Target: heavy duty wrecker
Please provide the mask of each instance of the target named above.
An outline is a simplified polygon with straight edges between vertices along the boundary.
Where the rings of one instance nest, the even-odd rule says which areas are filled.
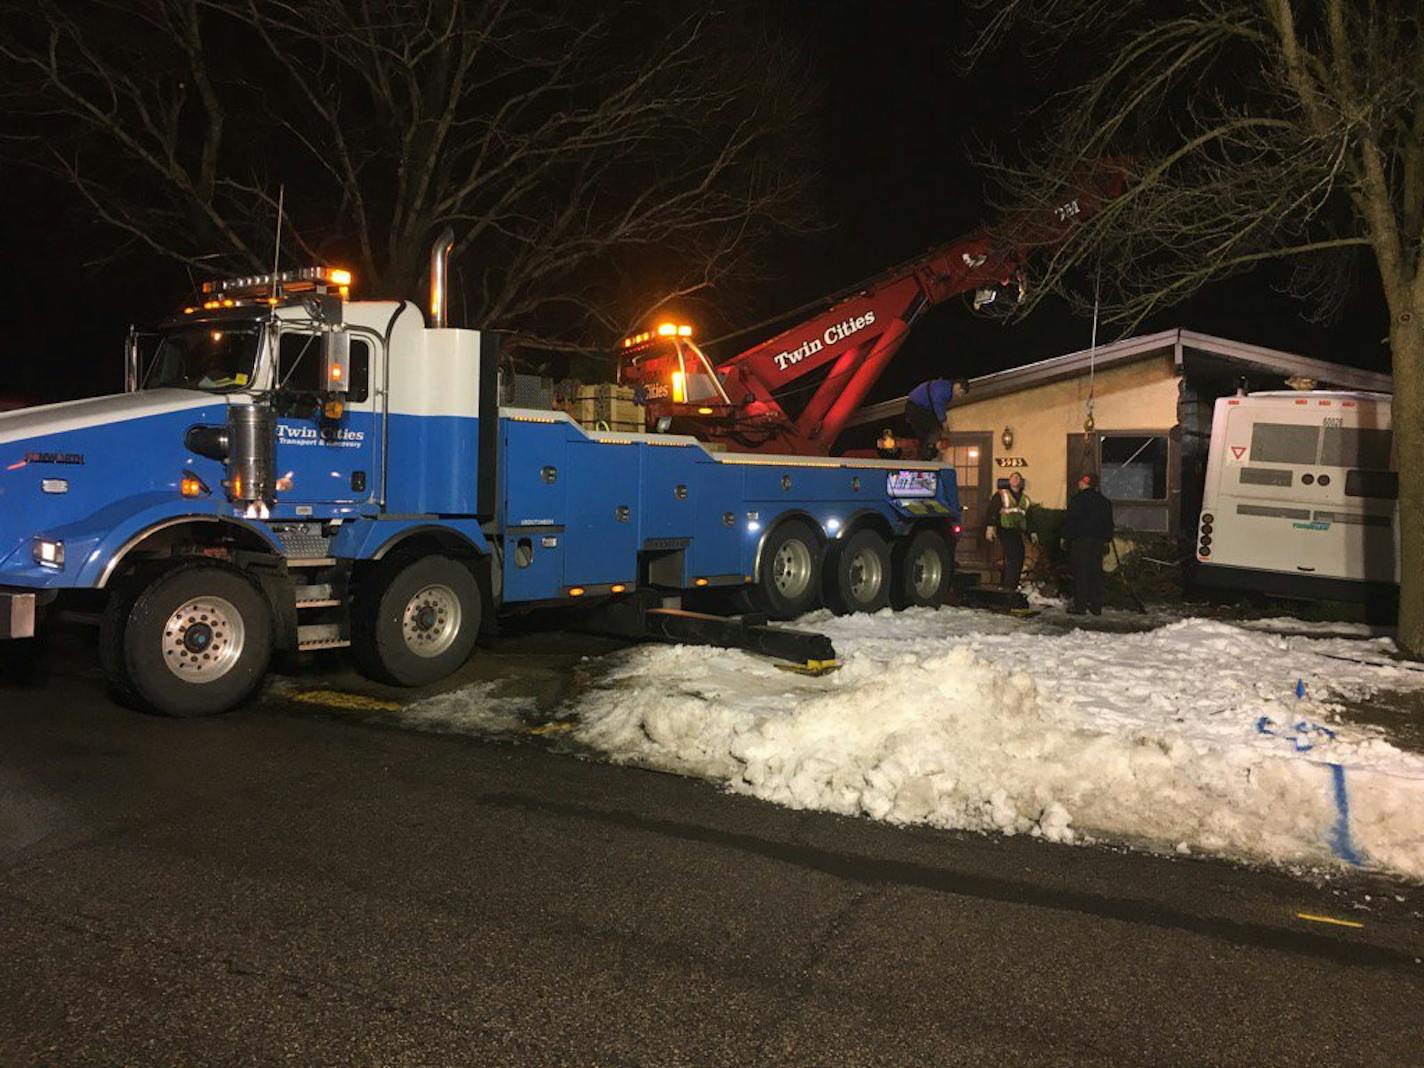
[[[461,665],[498,614],[548,606],[583,607],[609,629],[683,641],[743,645],[814,667],[835,655],[825,639],[767,625],[825,604],[844,612],[940,603],[949,583],[958,500],[953,471],[928,463],[865,460],[716,451],[690,435],[586,431],[561,411],[498,406],[496,335],[444,324],[446,236],[432,252],[430,318],[411,302],[352,300],[346,271],[318,267],[207,284],[205,295],[151,333],[130,335],[126,393],[0,414],[0,640],[31,638],[51,612],[99,617],[99,658],[111,687],[132,702],[172,715],[210,714],[234,706],[256,690],[274,652],[350,648],[361,671],[388,683],[417,685],[443,678]],[[678,610],[681,594],[709,587],[737,590],[761,615],[730,621]]]
[[[1074,227],[1122,189],[1122,171],[1109,163],[1077,185],[1081,192],[1060,204],[1021,214],[1000,226],[978,230],[873,277],[780,317],[781,321],[804,315],[795,325],[721,362],[713,362],[694,340],[689,327],[670,323],[623,340],[620,352],[620,380],[644,391],[648,422],[738,451],[830,456],[847,423],[901,347],[912,326],[926,310],[951,298],[972,295],[974,307],[1017,301],[1023,294],[1022,266],[1036,252],[1056,247]],[[782,405],[797,393],[809,395],[794,417]]]

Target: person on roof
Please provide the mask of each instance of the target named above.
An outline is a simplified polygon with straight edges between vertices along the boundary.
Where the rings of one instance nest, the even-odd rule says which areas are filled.
[[[926,381],[915,387],[907,396],[905,415],[914,436],[919,441],[919,459],[934,459],[938,451],[938,442],[944,431],[946,417],[949,406],[956,397],[962,397],[967,390],[967,383],[963,380],[954,381],[940,378]]]

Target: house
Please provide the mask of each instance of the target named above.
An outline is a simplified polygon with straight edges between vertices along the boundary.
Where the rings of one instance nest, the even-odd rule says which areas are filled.
[[[1214,400],[1237,392],[1243,382],[1249,390],[1279,389],[1308,382],[1322,388],[1392,392],[1390,376],[1186,330],[1175,329],[1124,340],[971,379],[968,395],[952,404],[946,421],[950,446],[945,458],[956,468],[964,513],[960,557],[967,566],[985,556],[982,532],[987,499],[1001,480],[1017,469],[1024,477],[1032,500],[1060,509],[1083,471],[1098,471],[1121,530],[1193,538],[1204,480]],[[900,425],[904,397],[863,408],[851,425]]]

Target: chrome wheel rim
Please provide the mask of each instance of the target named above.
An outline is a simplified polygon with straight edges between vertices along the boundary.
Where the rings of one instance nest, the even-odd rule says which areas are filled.
[[[944,570],[942,558],[938,552],[927,548],[919,553],[914,559],[911,572],[912,586],[918,599],[927,600],[933,598],[939,591],[943,578]]]
[[[163,660],[170,672],[187,683],[200,684],[213,682],[225,676],[240,661],[245,645],[245,626],[242,616],[232,603],[222,597],[192,597],[174,611],[165,624],[162,640]]]
[[[884,582],[884,573],[881,556],[870,548],[862,548],[851,557],[848,568],[848,584],[851,600],[858,604],[866,604],[872,602],[878,595]]]
[[[785,542],[777,549],[772,562],[772,582],[778,593],[789,600],[795,600],[801,597],[810,586],[813,568],[813,558],[807,545],[799,539],[792,539]]]
[[[437,656],[449,649],[458,636],[461,622],[461,608],[459,598],[451,588],[438,584],[433,584],[418,591],[409,601],[402,614],[402,635],[407,648],[418,656],[428,658]]]

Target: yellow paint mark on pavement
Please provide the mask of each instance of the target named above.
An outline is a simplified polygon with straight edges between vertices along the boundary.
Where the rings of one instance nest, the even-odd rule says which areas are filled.
[[[288,695],[293,701],[329,708],[351,711],[375,711],[392,712],[399,711],[402,707],[399,703],[355,693],[330,690],[311,690],[293,692]]]
[[[1297,913],[1297,918],[1306,921],[1358,929],[1365,927],[1363,923],[1355,921],[1320,915],[1304,913]]]
[[[782,670],[794,673],[812,676],[819,676],[837,670],[840,665],[838,661],[833,660],[808,660],[801,664],[774,662],[774,666]]]
[[[575,726],[574,721],[554,721],[529,728],[527,733],[531,735],[542,735],[558,733],[565,733],[573,730]]]

